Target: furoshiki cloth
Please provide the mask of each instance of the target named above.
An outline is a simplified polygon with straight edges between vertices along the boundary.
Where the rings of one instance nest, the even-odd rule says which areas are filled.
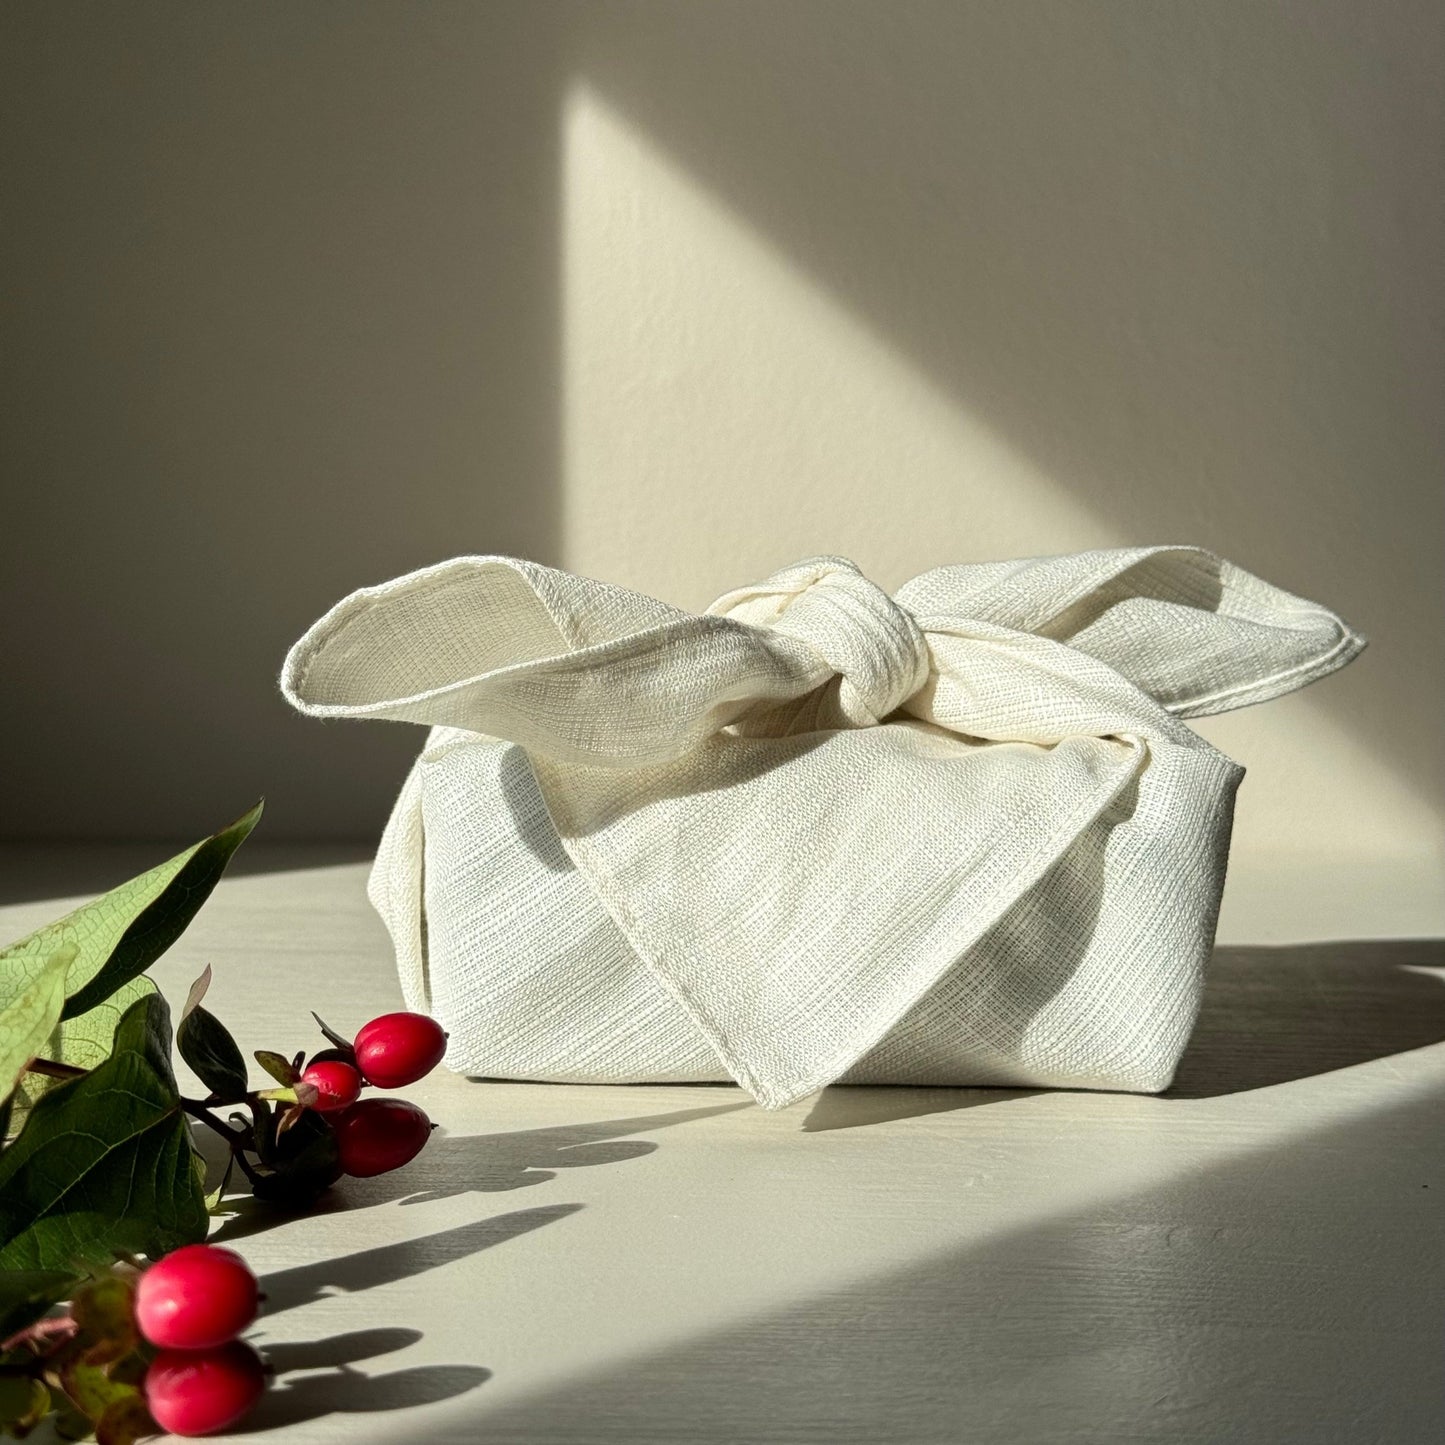
[[[1243,771],[1182,721],[1275,698],[1345,665],[1365,644],[1339,617],[1196,547],[1159,546],[935,568],[888,595],[842,557],[814,557],[721,597],[699,616],[608,584],[505,556],[461,557],[352,594],[318,621],[287,656],[281,688],[297,709],[320,718],[389,718],[431,728],[384,832],[368,890],[393,938],[405,999],[450,1029],[449,1067],[491,1077],[612,1082],[736,1080],[766,1107],[782,1107],[834,1081],[1159,1090],[1168,1085],[1195,1021],[1223,884],[1235,793]]]

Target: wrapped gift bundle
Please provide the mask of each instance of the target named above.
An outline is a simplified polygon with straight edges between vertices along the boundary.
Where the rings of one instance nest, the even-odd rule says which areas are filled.
[[[385,828],[368,890],[393,939],[405,1000],[449,1029],[449,1067],[485,1077],[594,1082],[735,1080],[766,1107],[782,1107],[832,1082],[1071,1087],[1152,1092],[1167,1088],[1196,1018],[1225,874],[1238,765],[1207,744],[1183,720],[1269,700],[1344,666],[1365,644],[1339,617],[1196,547],[1158,546],[935,568],[888,595],[842,557],[814,557],[721,597],[699,616],[610,585],[505,556],[461,557],[352,594],[320,619],[288,654],[281,683],[288,700],[310,716],[408,721],[431,729]]]

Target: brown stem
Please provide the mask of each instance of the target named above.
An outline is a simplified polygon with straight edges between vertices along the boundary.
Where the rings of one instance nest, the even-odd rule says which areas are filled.
[[[183,1110],[194,1118],[203,1123],[220,1135],[231,1145],[233,1152],[243,1147],[246,1136],[238,1130],[234,1130],[215,1115],[209,1108],[197,1101],[181,1097],[180,1103]]]
[[[78,1325],[68,1313],[56,1317],[44,1318],[19,1331],[0,1343],[0,1353],[6,1353],[32,1342],[38,1346],[44,1339],[77,1333]]]
[[[85,1069],[58,1061],[36,1057],[27,1066],[27,1072],[58,1079],[71,1079],[81,1077],[87,1073]]]
[[[233,1158],[241,1169],[243,1173],[253,1186],[260,1182],[261,1177],[247,1159],[241,1148],[237,1147],[233,1151]]]
[[[260,1181],[260,1177],[245,1156],[245,1151],[250,1143],[249,1131],[231,1128],[202,1103],[182,1097],[180,1101],[184,1111],[222,1136],[226,1141],[231,1151],[232,1158],[253,1186]]]

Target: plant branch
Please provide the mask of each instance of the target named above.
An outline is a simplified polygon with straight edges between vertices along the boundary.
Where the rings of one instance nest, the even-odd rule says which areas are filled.
[[[261,1177],[247,1159],[242,1148],[238,1146],[233,1148],[232,1157],[235,1162],[241,1169],[243,1173],[253,1186],[261,1182]]]
[[[227,1140],[234,1152],[244,1147],[246,1135],[240,1131],[233,1129],[200,1102],[182,1097],[180,1103],[183,1110],[194,1118],[203,1123]]]
[[[27,1065],[26,1071],[32,1073],[57,1079],[67,1080],[84,1076],[88,1070],[51,1059],[36,1057]]]
[[[43,1341],[52,1338],[57,1339],[75,1334],[79,1327],[69,1313],[57,1316],[44,1318],[19,1331],[0,1343],[0,1353],[6,1353],[32,1343],[38,1348]]]

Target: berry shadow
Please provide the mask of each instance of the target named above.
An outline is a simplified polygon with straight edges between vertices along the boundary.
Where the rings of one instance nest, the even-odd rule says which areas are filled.
[[[362,1180],[347,1180],[342,1187],[348,1204],[357,1208],[395,1200],[408,1205],[445,1199],[469,1193],[507,1192],[544,1183],[556,1178],[559,1170],[620,1163],[646,1156],[659,1148],[654,1141],[627,1137],[754,1106],[750,1104],[732,1103],[590,1123],[486,1135],[454,1136],[438,1131],[415,1161],[395,1173]]]
[[[349,1332],[313,1341],[282,1342],[259,1345],[271,1367],[278,1376],[286,1373],[341,1368],[385,1354],[394,1353],[420,1342],[424,1337],[420,1330],[402,1327],[379,1327]]]
[[[420,1331],[401,1328],[378,1328],[346,1333],[316,1341],[262,1346],[276,1373],[276,1380],[236,1433],[249,1434],[300,1424],[337,1413],[364,1413],[411,1408],[451,1399],[475,1389],[492,1376],[487,1368],[470,1365],[420,1365],[371,1376],[354,1368],[356,1364],[409,1347],[422,1339]]]
[[[371,1413],[430,1405],[465,1394],[492,1378],[490,1369],[470,1364],[416,1366],[373,1375],[356,1368],[361,1363],[409,1348],[423,1340],[422,1332],[413,1328],[380,1327],[353,1331],[314,1341],[257,1342],[276,1373],[276,1380],[236,1434],[252,1434],[308,1422],[334,1414]],[[420,1273],[458,1261],[578,1212],[581,1204],[561,1204],[537,1209],[516,1211],[396,1243],[268,1273],[261,1282],[266,1298],[265,1323],[287,1310],[340,1294],[350,1294],[416,1277]]]
[[[577,1213],[583,1205],[566,1203],[504,1214],[331,1259],[323,1259],[266,1274],[261,1284],[266,1297],[265,1318],[269,1319],[285,1311],[337,1294],[350,1294],[412,1278],[425,1271],[450,1264]]]

